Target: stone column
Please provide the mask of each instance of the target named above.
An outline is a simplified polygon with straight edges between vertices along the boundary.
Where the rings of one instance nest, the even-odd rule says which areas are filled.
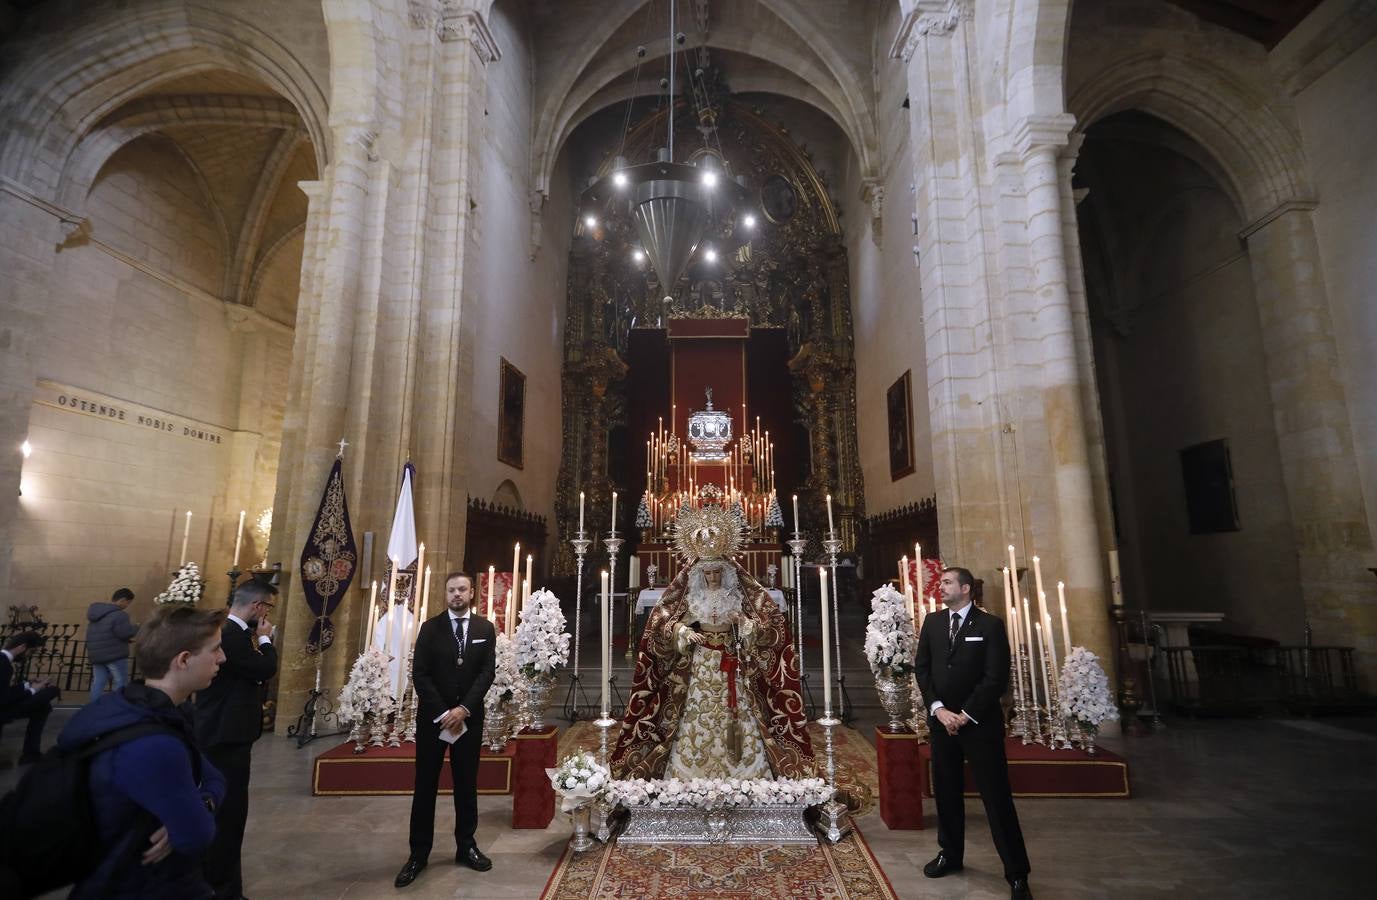
[[[1377,600],[1368,566],[1377,565],[1359,478],[1348,412],[1312,217],[1313,205],[1288,202],[1243,230],[1254,278],[1265,361],[1299,565],[1305,619],[1313,626],[1316,644],[1351,644],[1357,648],[1357,663],[1370,689],[1377,680]],[[1288,629],[1299,643],[1305,622],[1295,621]]]
[[[1084,409],[1083,383],[1066,264],[1060,155],[1072,122],[1070,115],[1039,120],[1025,120],[1017,135],[1026,191],[1028,244],[1041,362],[1037,375],[1048,442],[1056,514],[1058,559],[1054,557],[1051,577],[1045,584],[1049,612],[1056,604],[1055,580],[1064,580],[1076,640],[1108,659],[1113,640],[1106,612],[1107,594]]]

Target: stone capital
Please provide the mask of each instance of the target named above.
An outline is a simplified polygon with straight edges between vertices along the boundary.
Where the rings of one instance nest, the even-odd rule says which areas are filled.
[[[1025,161],[1039,152],[1051,152],[1054,157],[1059,157],[1063,149],[1070,145],[1070,133],[1075,124],[1075,117],[1067,112],[1058,114],[1027,116],[1018,121],[1010,131],[1010,147]]]
[[[465,41],[471,44],[483,63],[488,64],[501,59],[501,51],[484,17],[476,11],[460,7],[447,0],[443,6],[438,27],[441,41],[447,43],[461,41]]]
[[[910,61],[923,37],[947,37],[955,31],[961,20],[974,18],[971,0],[917,0],[905,5],[903,17],[889,52],[891,58],[901,58],[906,62]]]

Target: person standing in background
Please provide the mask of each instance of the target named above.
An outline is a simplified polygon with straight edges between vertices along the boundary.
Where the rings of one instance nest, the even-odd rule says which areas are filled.
[[[119,692],[129,681],[129,644],[138,632],[138,625],[132,622],[126,610],[136,597],[130,588],[122,587],[114,592],[109,603],[99,601],[91,604],[87,611],[87,653],[92,666],[90,700],[94,701],[102,695],[108,683],[113,692]]]

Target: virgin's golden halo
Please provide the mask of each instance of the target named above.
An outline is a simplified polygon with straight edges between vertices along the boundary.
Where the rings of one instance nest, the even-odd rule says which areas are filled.
[[[741,524],[731,512],[718,505],[708,505],[698,509],[690,508],[682,510],[674,523],[674,534],[673,539],[675,550],[684,560],[690,562],[701,559],[729,558],[739,550],[742,542]]]

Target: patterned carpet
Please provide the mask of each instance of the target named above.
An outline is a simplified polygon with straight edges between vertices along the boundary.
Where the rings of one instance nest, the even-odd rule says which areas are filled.
[[[863,815],[873,808],[878,792],[878,769],[875,749],[857,730],[839,726],[834,733],[834,744],[839,790],[854,815]],[[597,751],[599,747],[598,729],[589,721],[575,722],[559,736],[558,755],[560,759],[579,750]],[[824,741],[823,728],[811,722],[808,728],[819,770],[819,775],[823,775]]]
[[[829,900],[898,900],[893,889],[858,830],[836,845],[796,846],[722,846],[694,847],[678,845],[642,846],[600,846],[579,855],[567,848],[541,896],[541,900],[613,900],[619,898],[694,900],[770,900],[775,898]]]

